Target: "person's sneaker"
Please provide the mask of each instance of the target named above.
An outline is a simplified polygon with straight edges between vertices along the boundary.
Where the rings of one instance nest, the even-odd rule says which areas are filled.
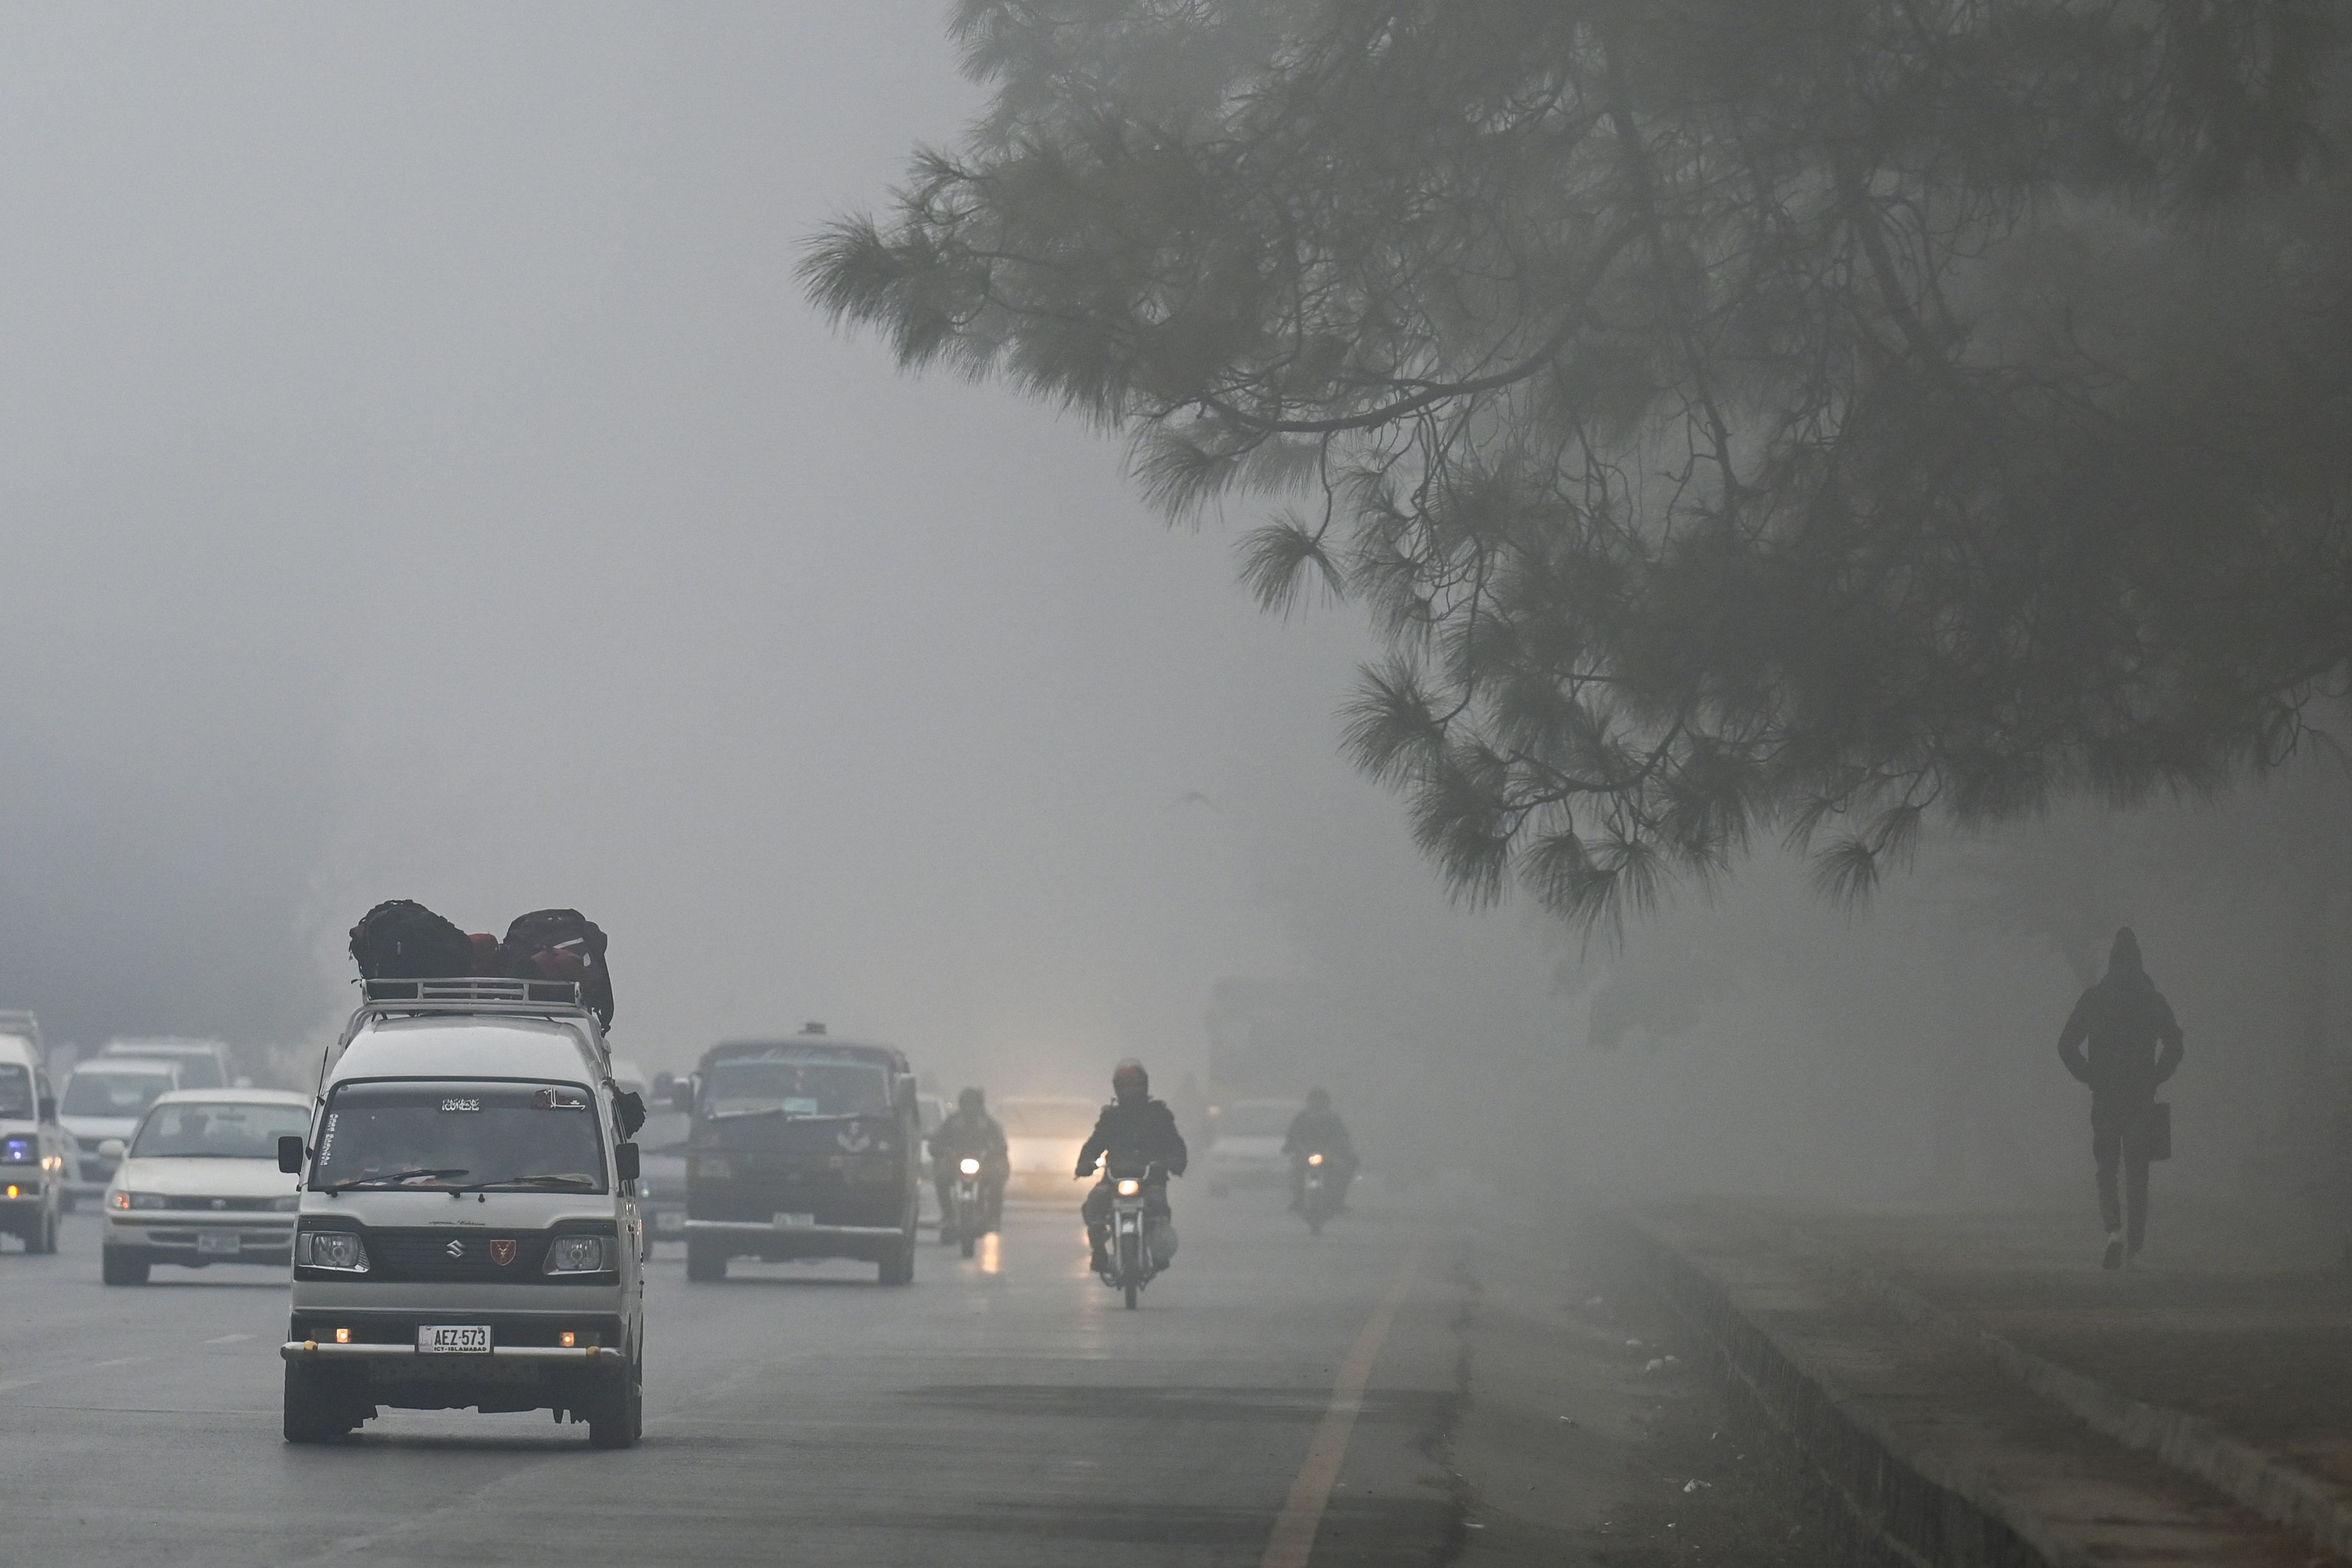
[[[2142,1245],[2136,1244],[2127,1246],[2124,1267],[2126,1270],[2137,1271],[2142,1268]]]
[[[2103,1267],[2109,1270],[2117,1270],[2123,1267],[2125,1253],[2124,1238],[2121,1232],[2109,1232],[2103,1257]]]

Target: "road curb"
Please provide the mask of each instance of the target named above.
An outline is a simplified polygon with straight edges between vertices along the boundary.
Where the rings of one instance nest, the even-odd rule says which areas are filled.
[[[1741,1302],[1737,1288],[1696,1258],[1652,1218],[1630,1214],[1622,1218],[1626,1236],[1647,1256],[1670,1307],[1720,1356],[1735,1391],[1789,1436],[1843,1509],[1851,1558],[1891,1568],[2094,1568],[2087,1558],[2050,1535],[2039,1520],[2008,1505],[1976,1475],[1949,1472],[1916,1454],[1864,1402],[1846,1396],[1835,1374]]]
[[[2200,1416],[2130,1398],[2104,1384],[2033,1354],[1895,1282],[1833,1246],[1783,1221],[1757,1215],[1758,1226],[1793,1239],[1908,1321],[1961,1341],[1986,1354],[2014,1382],[2055,1403],[2099,1433],[2209,1485],[2270,1522],[2296,1532],[2323,1551],[2352,1560],[2352,1511],[2323,1483],[2282,1465]]]

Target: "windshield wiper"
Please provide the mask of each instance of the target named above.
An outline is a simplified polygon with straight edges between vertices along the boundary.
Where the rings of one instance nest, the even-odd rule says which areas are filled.
[[[320,1190],[331,1193],[385,1184],[401,1184],[430,1178],[443,1179],[469,1173],[469,1168],[420,1168],[402,1172],[373,1173],[331,1184]]]
[[[841,1112],[835,1113],[794,1111],[783,1107],[770,1107],[754,1110],[714,1111],[706,1113],[705,1120],[709,1121],[775,1116],[802,1121],[838,1121],[852,1120],[862,1114],[876,1114],[879,1113]]]
[[[452,1189],[457,1192],[478,1192],[499,1187],[562,1184],[567,1186],[594,1186],[599,1180],[595,1175],[582,1173],[562,1173],[523,1175],[489,1180]]]

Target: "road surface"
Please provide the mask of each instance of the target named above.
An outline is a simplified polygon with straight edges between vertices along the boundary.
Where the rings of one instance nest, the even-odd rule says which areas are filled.
[[[651,1267],[646,1439],[637,1450],[601,1454],[548,1415],[388,1411],[345,1447],[293,1449],[279,1442],[279,1363],[287,1297],[277,1270],[159,1268],[144,1289],[99,1284],[94,1221],[77,1215],[57,1257],[0,1256],[0,1446],[10,1495],[0,1557],[13,1563],[1257,1563],[1320,1535],[1326,1561],[1427,1563],[1441,1557],[1454,1511],[1423,1444],[1454,1390],[1450,1290],[1427,1215],[1350,1216],[1314,1242],[1273,1203],[1211,1205],[1197,1197],[1179,1212],[1184,1252],[1133,1313],[1086,1273],[1075,1214],[1015,1209],[1000,1241],[972,1262],[927,1242],[912,1289],[880,1289],[868,1268],[737,1264],[726,1283],[688,1286],[676,1247]]]

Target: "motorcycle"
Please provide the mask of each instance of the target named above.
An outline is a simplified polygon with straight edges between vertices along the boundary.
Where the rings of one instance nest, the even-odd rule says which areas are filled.
[[[1164,1170],[1155,1163],[1139,1172],[1112,1172],[1110,1269],[1100,1276],[1107,1285],[1122,1292],[1126,1309],[1135,1310],[1141,1289],[1167,1267],[1174,1253],[1174,1234],[1166,1215],[1149,1213],[1150,1189],[1165,1181]]]
[[[974,1257],[977,1241],[986,1226],[980,1184],[982,1163],[977,1157],[961,1157],[951,1190],[951,1208],[942,1220],[943,1234],[954,1236],[960,1244],[962,1258]]]
[[[1324,1152],[1315,1151],[1306,1156],[1302,1184],[1301,1209],[1312,1234],[1319,1235],[1324,1224],[1340,1210],[1340,1190],[1338,1172]]]

